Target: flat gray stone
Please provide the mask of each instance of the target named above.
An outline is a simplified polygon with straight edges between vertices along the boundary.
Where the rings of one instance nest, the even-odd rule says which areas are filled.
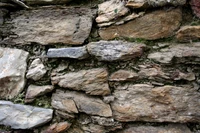
[[[47,55],[48,58],[65,58],[80,59],[84,59],[88,57],[89,55],[87,51],[85,46],[81,47],[76,47],[60,48],[52,48],[48,50]]]
[[[13,102],[5,101],[0,101],[0,123],[1,125],[10,126],[14,129],[27,129],[42,125],[48,122],[52,119],[53,111],[52,109],[48,109],[40,108],[26,105],[16,104],[11,103]]]
[[[25,51],[19,49],[3,48],[0,47],[0,99],[11,99],[18,95],[23,89],[25,85],[25,74],[27,66],[27,60],[29,53]]]

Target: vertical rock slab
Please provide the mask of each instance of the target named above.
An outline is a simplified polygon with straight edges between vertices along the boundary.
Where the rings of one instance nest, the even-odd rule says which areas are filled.
[[[154,87],[150,85],[144,84],[136,84],[134,85],[127,85],[125,89],[126,90],[122,90],[123,86],[117,88],[113,94],[115,97],[115,101],[112,102],[111,105],[113,111],[113,115],[116,120],[123,122],[136,121],[159,122],[178,122],[182,123],[191,122],[200,122],[200,115],[199,117],[200,110],[200,103],[199,101],[200,97],[200,93],[192,87],[188,86],[182,87],[170,86],[168,85],[160,87]]]
[[[11,16],[11,22],[9,22],[14,28],[11,29],[12,33],[16,36],[9,37],[3,42],[7,43],[9,42],[11,43],[25,45],[23,44],[38,43],[44,45],[61,43],[66,44],[79,45],[83,43],[88,37],[90,33],[92,25],[93,18],[95,14],[95,11],[91,9],[87,8],[64,7],[60,8],[56,7],[42,7],[44,8],[40,8],[32,10],[22,10],[18,12],[13,13]]]
[[[2,125],[11,126],[11,128],[16,129],[27,129],[42,125],[48,122],[52,119],[53,111],[52,109],[48,109],[40,108],[26,105],[16,104],[11,103],[13,102],[5,101],[0,101],[0,124]]]
[[[25,74],[27,66],[27,60],[29,53],[25,51],[19,49],[3,48],[0,47],[0,99],[11,99],[18,95],[23,89],[25,85]]]

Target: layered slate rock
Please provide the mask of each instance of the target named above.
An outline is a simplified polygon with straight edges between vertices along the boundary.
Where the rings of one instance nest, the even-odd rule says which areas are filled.
[[[137,18],[122,25],[115,26],[111,26],[106,28],[103,28],[99,30],[100,37],[105,40],[108,40],[113,39],[119,37],[138,38],[146,39],[149,40],[153,40],[163,38],[165,38],[173,35],[175,30],[178,29],[181,23],[182,19],[182,13],[180,9],[178,7],[177,9],[173,9],[169,11],[161,10],[157,10],[147,14],[142,17]]]
[[[190,4],[195,15],[199,18],[200,18],[200,1],[198,0],[190,0]]]
[[[189,42],[193,40],[197,40],[200,39],[200,26],[183,26],[185,27],[181,27],[180,29],[176,34],[176,39],[181,42]]]
[[[134,72],[126,70],[119,70],[117,71],[110,75],[112,76],[109,77],[109,81],[130,81],[135,80],[140,76],[135,72]]]
[[[88,94],[93,95],[106,95],[110,94],[110,91],[107,80],[108,76],[108,73],[106,69],[104,68],[96,68],[92,69],[86,70],[81,70],[77,72],[71,72],[64,74],[55,74],[55,76],[52,72],[52,75],[51,80],[53,85],[58,85],[61,87],[80,91],[84,91]]]
[[[66,4],[70,2],[72,0],[36,0],[38,1],[32,0],[24,0],[25,3],[27,3],[27,5],[48,5],[52,4],[50,5],[55,4]]]
[[[115,119],[122,122],[137,121],[160,122],[179,122],[183,123],[188,122],[198,122],[200,119],[199,115],[200,111],[200,105],[199,101],[200,95],[193,87],[189,86],[180,87],[172,86],[168,85],[160,87],[154,87],[150,85],[144,84],[137,84],[133,85],[126,85],[125,89],[121,86],[115,90],[113,94],[115,97],[115,101],[111,105],[113,111],[113,115]]]
[[[29,67],[28,71],[26,75],[27,78],[30,79],[35,80],[36,81],[40,79],[44,76],[47,71],[44,65],[40,59],[38,58],[34,60],[33,61]]]
[[[160,52],[155,52],[148,55],[148,58],[156,61],[162,63],[172,63],[173,59],[177,62],[186,63],[198,64],[200,60],[200,43],[194,43],[190,44],[171,44],[168,48],[164,48],[159,51]]]
[[[4,40],[4,43],[11,43],[24,45],[25,44],[38,43],[43,45],[54,44],[62,43],[63,44],[70,44],[74,45],[81,44],[87,39],[90,33],[92,25],[92,23],[95,12],[94,10],[86,8],[64,7],[60,8],[54,7],[42,7],[44,8],[40,8],[33,10],[22,10],[18,12],[13,13],[11,16],[12,21],[7,23],[12,23],[13,28],[11,30],[14,35],[13,35],[9,37]]]
[[[0,47],[0,99],[11,99],[18,95],[23,89],[25,85],[25,75],[27,64],[26,62],[28,57],[29,53],[25,51],[19,49],[3,48]]]
[[[103,61],[110,61],[129,60],[134,59],[141,56],[143,54],[144,48],[147,46],[144,44],[136,43],[132,43],[120,41],[100,41],[98,42],[92,42],[87,45],[88,52],[93,56],[95,56],[98,60]]]
[[[70,128],[71,124],[72,123],[65,122],[61,122],[59,123],[55,123],[47,128],[47,129],[41,132],[42,133],[61,133],[65,131],[69,128]]]
[[[112,115],[112,111],[109,104],[104,103],[102,100],[96,97],[92,97],[82,93],[73,91],[68,91],[56,90],[52,97],[52,106],[57,109],[60,110],[65,111],[71,113],[83,112],[90,115],[95,115],[107,117],[111,117]],[[73,108],[69,107],[69,100],[73,101],[75,105]],[[77,106],[77,111],[76,109]]]
[[[188,127],[186,125],[182,124],[170,124],[163,126],[152,126],[144,125],[146,126],[140,125],[140,126],[132,124],[130,124],[123,130],[116,133],[192,133]]]
[[[84,59],[88,57],[89,55],[87,51],[86,46],[82,46],[84,47],[76,47],[60,48],[52,48],[48,50],[47,55],[48,58],[65,58],[80,59]]]
[[[52,109],[48,109],[40,108],[26,105],[16,104],[11,103],[13,102],[5,101],[0,101],[0,123],[1,125],[10,126],[14,129],[27,129],[42,125],[48,122],[52,119],[53,111]]]

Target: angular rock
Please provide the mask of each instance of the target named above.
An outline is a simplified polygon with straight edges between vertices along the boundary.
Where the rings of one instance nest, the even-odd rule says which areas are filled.
[[[52,109],[48,109],[40,108],[26,105],[16,104],[11,103],[13,102],[5,101],[0,101],[0,124],[2,125],[11,126],[11,128],[16,129],[27,129],[42,125],[48,122],[52,119],[53,111]]]
[[[88,132],[91,133],[105,133],[106,131],[106,129],[102,126],[95,124],[91,124],[93,123],[86,125],[81,126],[83,127],[82,128],[84,131],[84,133]]]
[[[62,118],[67,119],[72,119],[76,117],[74,116],[76,115],[72,114],[58,110],[57,111],[56,109],[55,114]]]
[[[173,59],[178,59],[175,61],[180,62],[189,63],[196,64],[194,63],[199,63],[200,59],[200,43],[192,43],[188,44],[171,44],[168,48],[164,48],[159,51],[161,52],[155,52],[148,55],[148,58],[156,61],[162,63],[171,63]]]
[[[182,124],[170,124],[163,126],[150,126],[146,125],[142,126],[142,125],[139,126],[137,125],[130,124],[123,130],[116,133],[192,133],[188,127],[186,125]]]
[[[182,123],[191,122],[196,122],[200,121],[200,116],[198,115],[200,112],[200,101],[199,103],[200,94],[194,88],[189,86],[179,87],[166,85],[161,87],[154,87],[150,85],[144,84],[137,84],[133,85],[127,85],[125,90],[119,89],[124,87],[122,86],[115,90],[114,94],[115,100],[111,105],[113,111],[113,115],[116,120],[123,122],[136,121],[159,122],[178,122]]]
[[[198,0],[190,0],[190,4],[195,15],[199,18],[200,18],[200,1]]]
[[[140,38],[150,40],[155,40],[157,39],[169,37],[173,35],[176,29],[178,29],[181,23],[182,19],[182,13],[180,9],[178,8],[168,11],[162,10],[157,10],[147,14],[141,17],[135,19],[125,24],[116,26],[112,26],[105,28],[103,28],[99,30],[99,34],[102,39],[107,40],[113,39],[117,37],[136,38]]]
[[[41,96],[47,93],[52,91],[54,88],[54,86],[48,85],[42,86],[30,85],[27,90],[25,98],[25,102],[28,103],[28,102],[32,102],[36,97]]]
[[[106,69],[102,68],[95,68],[93,69],[85,70],[81,70],[77,72],[70,72],[63,75],[61,74],[53,75],[51,78],[52,83],[53,85],[58,84],[60,87],[67,88],[75,90],[79,90],[84,91],[88,94],[93,95],[106,95],[110,94],[110,91],[107,80],[108,76],[108,73]]]
[[[56,93],[53,94],[52,99],[52,106],[57,109],[64,111],[75,113],[77,113],[70,110],[73,108],[69,108],[68,104],[69,104],[68,100],[73,100],[79,112],[83,112],[90,115],[95,115],[107,117],[111,117],[112,115],[112,111],[109,105],[109,104],[104,103],[103,101],[98,98],[93,98],[95,97],[88,96],[85,94],[73,91],[65,91],[65,92],[61,90],[56,90]],[[58,105],[61,105],[59,108]]]
[[[143,51],[146,46],[145,44],[132,43],[120,41],[100,41],[98,42],[92,42],[87,45],[88,52],[93,56],[95,56],[98,60],[103,61],[108,61],[131,60],[137,58],[135,57],[140,57],[143,53]]]
[[[114,96],[110,95],[109,96],[105,96],[104,95],[103,100],[105,103],[109,103],[114,101]]]
[[[181,71],[177,70],[171,74],[171,78],[174,80],[185,80],[192,81],[196,79],[195,76],[195,74],[191,72],[187,73],[179,72]]]
[[[25,44],[38,43],[43,45],[54,44],[60,44],[58,43],[66,44],[79,45],[83,43],[88,37],[90,33],[92,25],[93,18],[95,14],[95,11],[91,9],[86,8],[64,7],[60,8],[56,7],[42,7],[44,8],[40,8],[33,10],[22,10],[18,12],[13,13],[11,16],[11,22],[7,22],[7,23],[11,23],[14,28],[13,27],[11,32],[14,34],[4,40],[4,43],[18,44],[25,45]]]
[[[189,42],[193,40],[197,40],[200,39],[200,26],[183,26],[185,27],[181,27],[180,29],[176,34],[176,39],[181,42]]]
[[[61,133],[65,131],[70,128],[71,124],[72,123],[65,122],[61,122],[59,123],[55,123],[47,128],[46,130],[42,131],[42,133]]]
[[[27,64],[27,60],[29,53],[25,51],[19,49],[3,48],[0,47],[0,99],[11,99],[18,95],[23,89],[25,85],[25,75]]]
[[[47,55],[48,58],[65,58],[80,59],[84,59],[88,57],[89,55],[87,51],[85,46],[81,47],[75,47],[61,48],[55,49],[57,48],[52,48],[48,50]]]
[[[112,118],[108,118],[96,116],[92,116],[91,118],[93,123],[97,123],[98,125],[105,126],[117,126],[121,125],[122,127],[122,124],[116,121]]]
[[[72,0],[24,0],[25,3],[27,3],[27,5],[51,5],[54,4],[52,5],[57,4],[65,4],[70,2]]]
[[[38,58],[34,60],[33,61],[30,66],[26,75],[26,76],[28,79],[32,79],[32,80],[36,81],[40,79],[46,74],[47,70],[46,70],[44,65],[40,59]]]
[[[109,81],[129,81],[136,80],[138,78],[138,74],[135,72],[124,70],[119,70],[117,71],[110,75],[112,76],[109,77]]]

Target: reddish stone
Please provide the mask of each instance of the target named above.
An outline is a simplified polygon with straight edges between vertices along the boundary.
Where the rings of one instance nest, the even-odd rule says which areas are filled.
[[[196,16],[200,18],[200,0],[190,0],[190,4],[192,8],[192,9]]]

